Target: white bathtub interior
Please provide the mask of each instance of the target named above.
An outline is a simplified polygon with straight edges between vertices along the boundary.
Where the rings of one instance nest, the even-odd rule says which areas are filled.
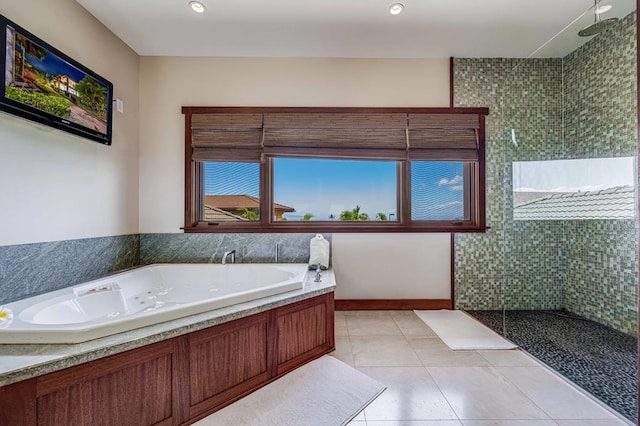
[[[199,264],[163,264],[148,266],[8,304],[2,307],[9,314],[4,322],[0,322],[0,343],[76,343],[145,326],[302,288],[307,269],[307,264],[235,264],[221,265]]]

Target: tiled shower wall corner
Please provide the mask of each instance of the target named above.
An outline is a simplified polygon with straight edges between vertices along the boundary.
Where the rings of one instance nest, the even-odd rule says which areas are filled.
[[[594,38],[568,55],[563,60],[564,76],[565,144],[566,148],[565,158],[588,158],[610,156],[624,156],[637,155],[637,94],[636,33],[636,12],[622,19],[616,26]]]
[[[139,265],[139,235],[122,235],[116,236],[5,246],[0,246],[0,303],[5,303],[70,286],[79,283],[99,278],[115,272]]]
[[[592,220],[590,221],[563,221],[564,243],[563,249],[566,253],[565,280],[566,291],[565,300],[565,308],[569,311],[613,327],[623,332],[636,335],[637,331],[638,299],[638,262],[636,257],[637,231],[633,220]]]
[[[492,58],[454,59],[454,97],[456,106],[489,106],[491,115],[487,118],[487,214],[490,230],[485,234],[456,235],[455,260],[456,306],[460,309],[554,309],[562,307],[630,334],[637,333],[637,311],[638,271],[636,222],[620,220],[562,221],[513,221],[511,161],[628,156],[636,156],[636,14],[632,13],[612,29],[595,38],[562,59],[531,59],[525,60]],[[512,145],[510,131],[516,129],[518,147]]]
[[[589,158],[613,156],[635,156],[637,152],[637,114],[636,13],[632,13],[623,19],[618,25],[595,38],[564,58],[565,130],[565,148],[568,158]],[[567,261],[566,270],[566,306],[568,310],[631,334],[637,333],[638,310],[638,296],[637,221],[627,220],[595,220],[591,221],[564,221],[563,226]]]
[[[278,263],[303,263],[309,261],[309,253],[310,241],[316,234],[267,234],[246,233],[242,234],[140,234],[140,263],[144,265],[154,263],[205,263],[209,261],[219,262],[224,252],[236,249],[236,261],[250,263],[274,263],[276,254],[276,243],[278,247]],[[325,238],[331,240],[331,234],[324,234]]]

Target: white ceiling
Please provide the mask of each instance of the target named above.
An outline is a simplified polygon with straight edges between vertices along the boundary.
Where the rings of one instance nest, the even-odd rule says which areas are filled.
[[[593,21],[591,0],[399,0],[405,4],[405,12],[394,17],[387,12],[392,0],[200,0],[207,7],[205,14],[196,14],[188,7],[188,0],[76,0],[140,55],[179,56],[309,57],[376,58],[473,57],[527,57],[558,33],[563,32],[535,56],[563,56],[587,40],[577,37],[576,32]],[[624,16],[635,9],[636,0],[602,0],[602,4],[612,4],[615,8],[602,17]],[[583,13],[583,18],[565,31],[561,31]]]

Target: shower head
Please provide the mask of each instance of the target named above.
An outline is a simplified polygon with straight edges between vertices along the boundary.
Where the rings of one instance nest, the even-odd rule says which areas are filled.
[[[586,37],[595,35],[603,31],[612,26],[618,22],[618,18],[611,18],[603,20],[600,19],[599,4],[599,0],[594,0],[594,23],[584,28],[577,33],[581,37]]]
[[[613,25],[618,22],[618,18],[610,18],[603,20],[598,20],[592,24],[579,31],[578,35],[581,37],[593,36],[605,30]]]

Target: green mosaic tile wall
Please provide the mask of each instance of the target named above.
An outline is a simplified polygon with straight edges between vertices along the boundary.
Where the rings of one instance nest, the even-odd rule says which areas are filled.
[[[636,16],[635,12],[624,18],[617,26],[595,38],[564,58],[565,130],[564,144],[567,158],[586,158],[616,156],[635,156],[637,151]],[[564,221],[565,251],[567,260],[565,284],[566,288],[565,309],[631,334],[637,334],[638,308],[638,290],[637,231],[635,222],[628,220],[607,221],[598,220],[594,221]]]
[[[491,112],[487,120],[487,224],[493,228],[485,234],[456,234],[455,260],[456,308],[462,309],[557,309],[561,307],[634,335],[637,329],[637,241],[634,221],[513,221],[511,161],[635,155],[637,147],[636,132],[636,16],[634,12],[621,21],[619,25],[590,41],[563,59],[459,58],[454,61],[454,97],[456,106],[488,106]],[[511,128],[516,130],[517,148],[511,141]]]
[[[586,158],[604,156],[618,156],[635,155],[637,148],[636,66],[636,14],[632,13],[623,19],[619,24],[596,37],[564,58],[565,136],[566,158]]]
[[[456,234],[455,239],[455,300],[457,309],[500,309],[502,305],[502,291],[504,279],[503,185],[504,133],[500,119],[501,115],[502,89],[504,78],[514,66],[514,61],[510,59],[456,59],[454,61],[454,99],[456,106],[478,107],[487,106],[491,111],[486,121],[486,176],[487,224],[493,228],[482,234]]]
[[[506,301],[520,306],[527,305],[533,295],[538,293],[540,282],[557,282],[552,273],[557,267],[547,269],[535,268],[529,272],[538,272],[534,279],[528,281],[521,273],[522,283],[526,288],[515,291],[509,285],[516,270],[514,264],[529,271],[532,266],[522,260],[532,257],[531,250],[539,248],[538,242],[516,246],[510,242],[517,236],[542,235],[532,228],[537,224],[528,224],[528,229],[515,230],[512,219],[511,161],[518,159],[544,159],[561,157],[561,123],[562,100],[561,93],[562,61],[558,59],[536,59],[530,60],[495,58],[454,59],[454,98],[456,106],[489,106],[490,114],[487,118],[486,151],[487,159],[487,224],[492,228],[484,234],[457,234],[455,250],[455,299],[457,309],[501,309]],[[545,297],[535,296],[539,302],[557,303],[562,297],[563,290],[555,284],[549,284],[542,293]],[[517,129],[518,149],[511,142],[511,128]],[[507,258],[509,267],[505,267]]]
[[[539,309],[556,310],[564,307],[565,297],[565,262],[562,224],[558,221],[515,221],[510,229],[506,230],[505,267],[506,282],[504,292],[504,305],[509,309]]]
[[[638,298],[638,265],[635,248],[637,231],[633,220],[592,220],[590,221],[563,221],[564,248],[566,260],[565,273],[565,308],[569,311],[613,327],[628,334],[637,334]]]

